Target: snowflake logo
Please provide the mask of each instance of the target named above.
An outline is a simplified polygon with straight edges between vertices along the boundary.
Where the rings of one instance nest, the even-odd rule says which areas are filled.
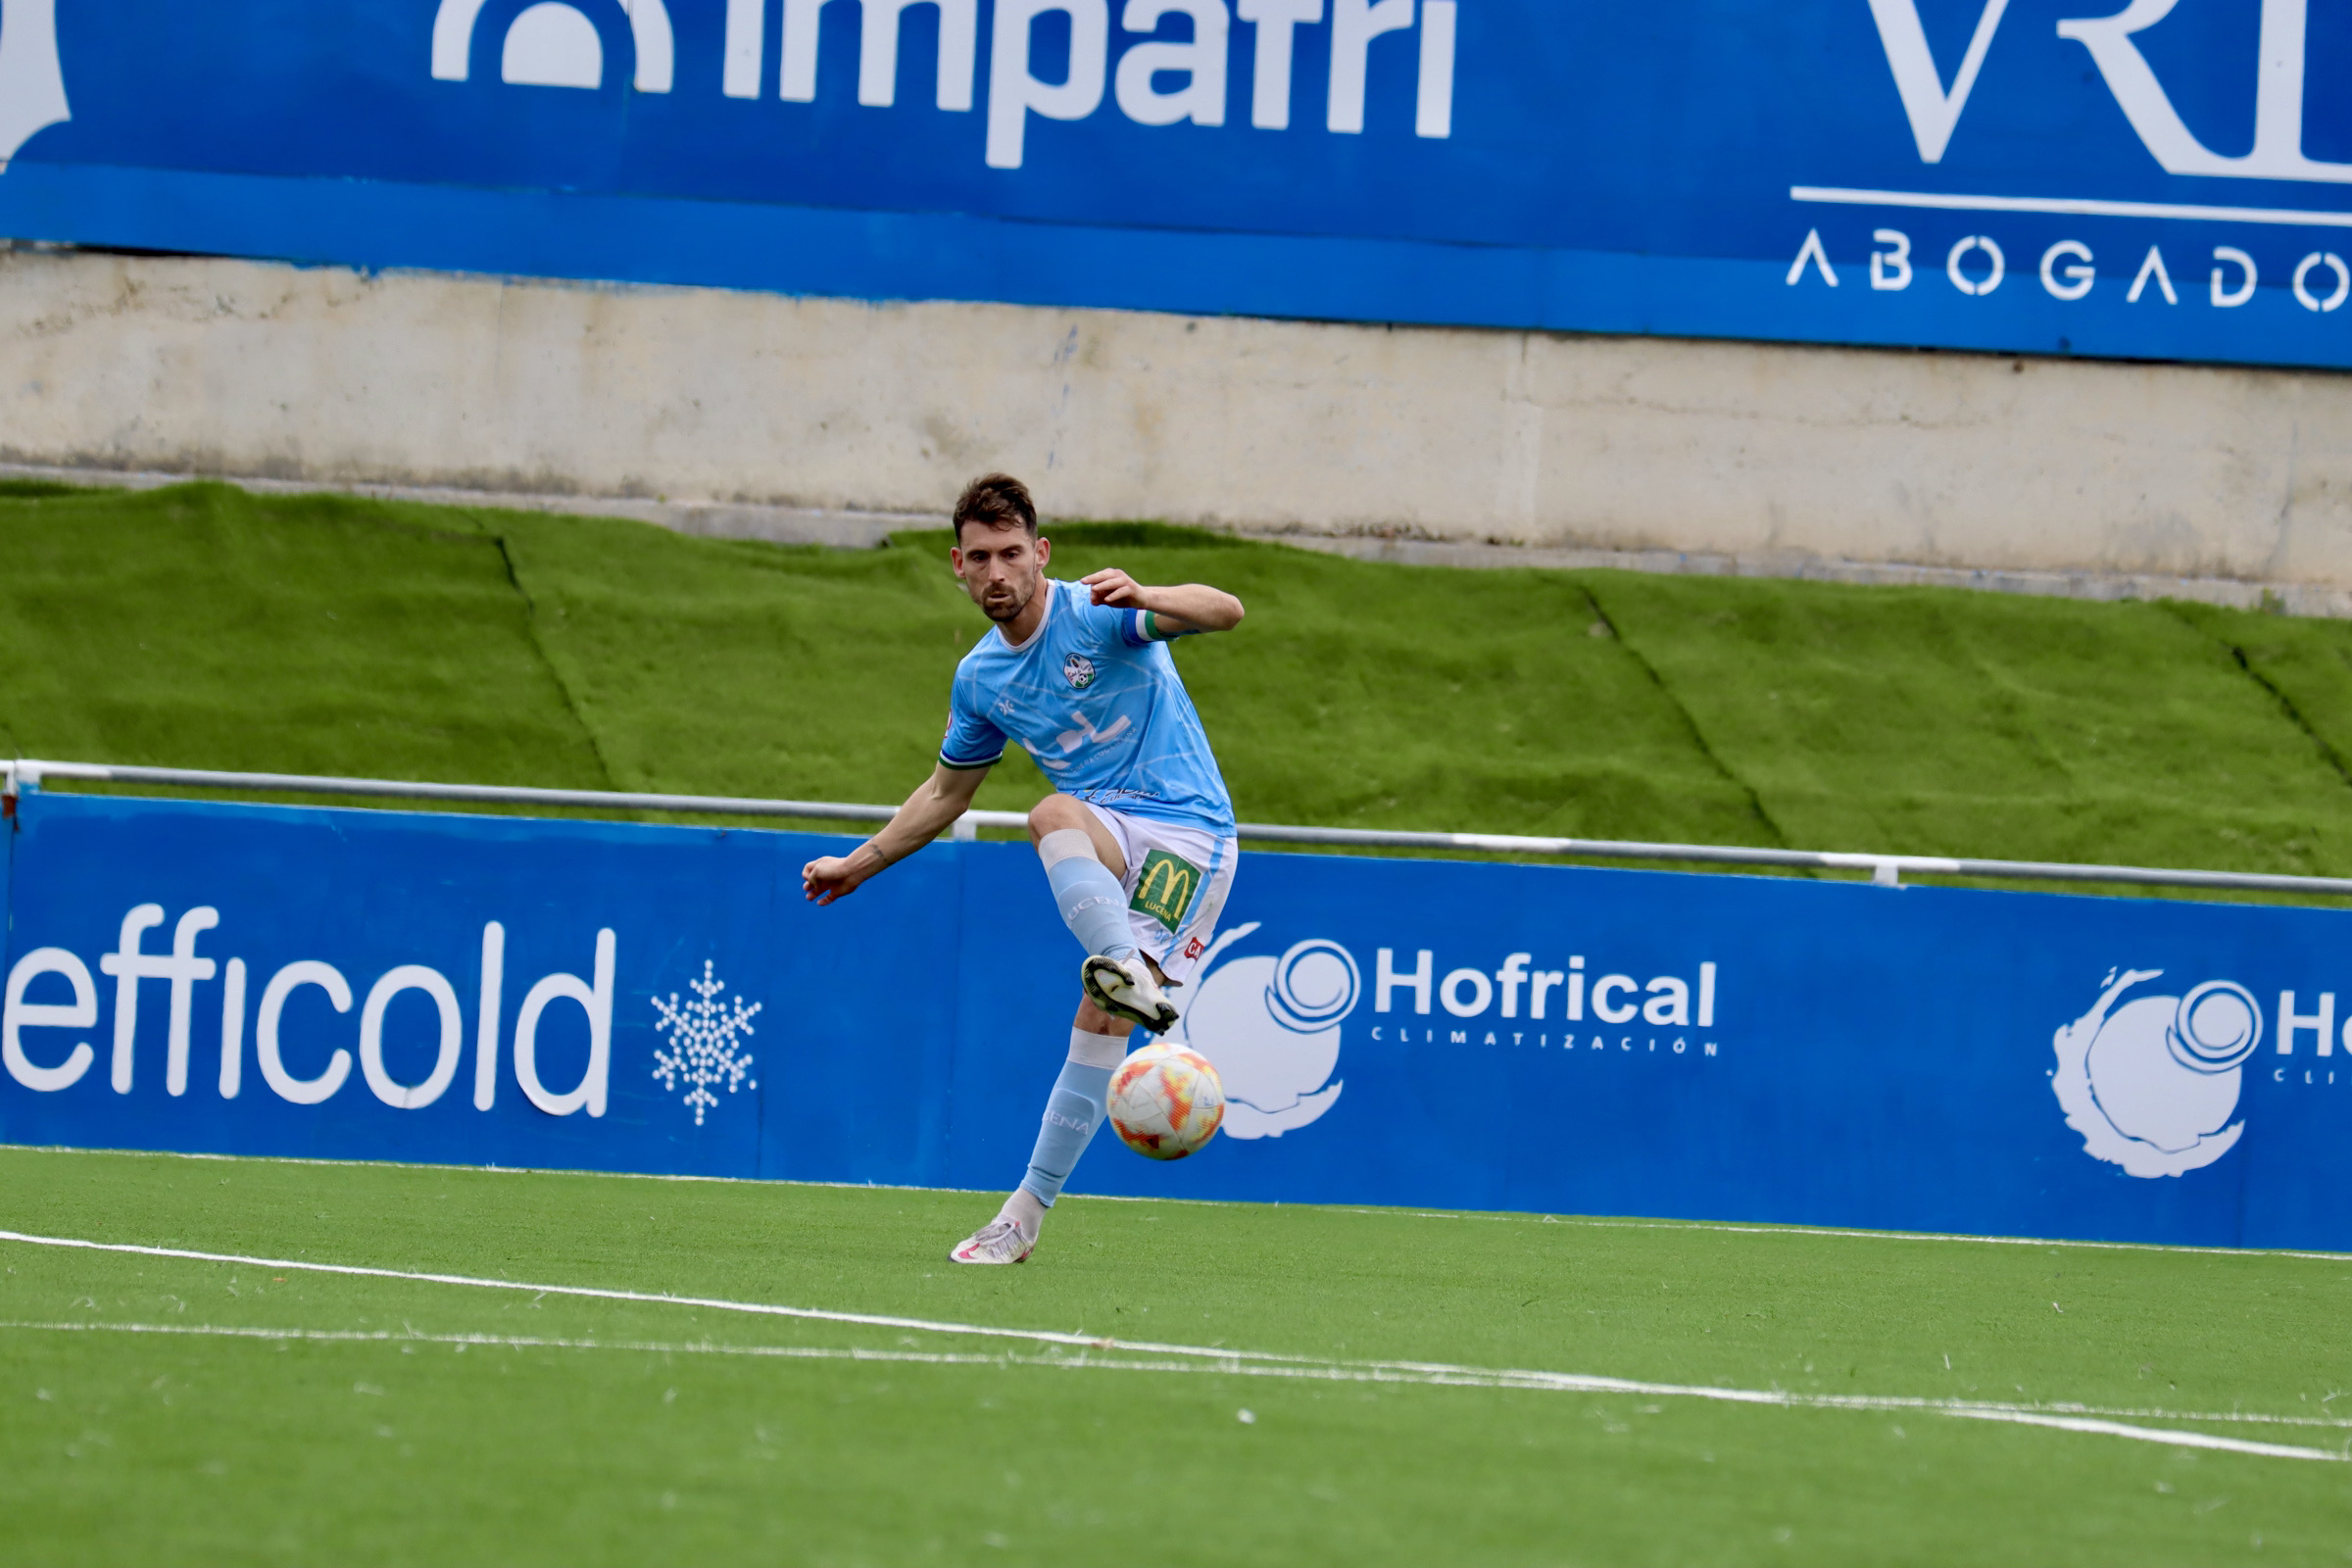
[[[741,1048],[741,1038],[755,1034],[751,1020],[762,1009],[760,1003],[746,1006],[740,995],[724,1007],[716,1000],[725,988],[714,976],[712,962],[707,959],[703,978],[689,983],[697,999],[680,1005],[678,995],[651,999],[658,1013],[657,1032],[668,1035],[668,1048],[656,1048],[654,1074],[667,1092],[676,1092],[682,1080],[688,1087],[683,1102],[694,1107],[696,1126],[703,1126],[708,1112],[719,1102],[711,1088],[723,1083],[730,1093],[747,1086],[756,1090],[757,1082],[747,1080],[755,1058]]]

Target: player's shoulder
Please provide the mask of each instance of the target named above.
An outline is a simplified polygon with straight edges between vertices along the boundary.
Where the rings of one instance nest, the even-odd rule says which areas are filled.
[[[1149,646],[1150,640],[1144,635],[1141,612],[1095,604],[1092,590],[1082,582],[1056,582],[1054,587],[1063,594],[1054,618],[1060,624],[1062,637],[1072,645],[1082,644],[1130,655]]]
[[[1048,585],[1055,596],[1054,617],[1066,627],[1085,618],[1087,612],[1095,609],[1092,600],[1092,592],[1084,583],[1076,580],[1048,579]]]

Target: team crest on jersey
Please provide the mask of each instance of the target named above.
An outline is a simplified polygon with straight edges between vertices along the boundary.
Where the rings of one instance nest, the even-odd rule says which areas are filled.
[[[1183,918],[1203,879],[1200,868],[1177,856],[1155,849],[1148,853],[1130,907],[1155,918],[1173,934],[1181,927]]]
[[[1083,655],[1074,653],[1065,658],[1063,672],[1068,682],[1074,689],[1083,690],[1090,686],[1097,677],[1097,669],[1092,661]]]

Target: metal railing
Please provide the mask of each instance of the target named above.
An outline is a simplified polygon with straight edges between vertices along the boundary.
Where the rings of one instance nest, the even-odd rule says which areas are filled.
[[[2168,886],[2211,890],[2352,897],[2352,879],[2113,865],[1506,835],[1364,829],[1243,823],[1237,834],[1250,842],[1350,848],[1407,849],[1868,872],[1877,885],[1898,886],[1905,875]],[[53,779],[216,790],[368,797],[496,805],[847,821],[885,822],[898,808],[880,805],[461,784],[19,760],[0,762],[0,792],[10,797]],[[981,827],[1018,829],[1027,824],[1024,812],[970,810],[955,824],[952,837],[970,842]]]

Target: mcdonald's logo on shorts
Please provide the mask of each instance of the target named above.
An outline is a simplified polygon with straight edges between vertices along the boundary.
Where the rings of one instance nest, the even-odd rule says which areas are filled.
[[[1172,933],[1177,931],[1203,879],[1200,868],[1185,859],[1161,850],[1152,850],[1147,855],[1130,907],[1155,918]]]

